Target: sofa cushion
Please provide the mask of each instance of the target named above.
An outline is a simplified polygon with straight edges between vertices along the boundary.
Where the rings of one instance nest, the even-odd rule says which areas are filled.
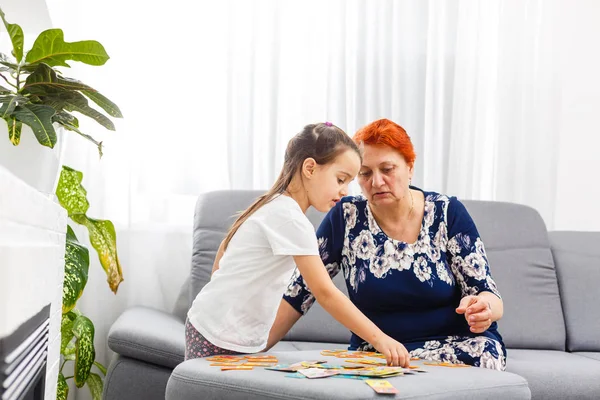
[[[317,379],[294,379],[286,377],[287,373],[256,368],[250,371],[232,371],[222,372],[219,368],[209,366],[210,362],[203,359],[193,359],[185,362],[176,367],[169,380],[166,393],[166,400],[225,399],[377,399],[382,398],[362,381],[335,378]],[[452,368],[423,366],[430,372],[426,373],[386,378],[401,392],[393,398],[431,399],[530,399],[530,393],[527,383],[522,377],[509,373],[477,368]],[[332,357],[324,357],[317,351],[280,352],[268,352],[277,356],[280,363],[291,363],[306,360],[325,359],[331,363],[339,365],[344,364],[343,360]]]
[[[600,392],[600,362],[592,359],[560,351],[513,349],[508,349],[507,360],[507,371],[517,374],[527,379],[533,399],[555,399],[559,400],[571,398],[584,399],[598,399]]]
[[[600,351],[600,298],[598,294],[598,282],[600,282],[600,232],[550,232],[549,236],[556,267],[562,302],[565,315],[567,334],[567,346],[570,351]]]
[[[184,360],[185,348],[184,323],[177,317],[162,311],[144,307],[133,307],[124,312],[111,327],[108,336],[108,345],[110,349],[121,355],[166,367],[173,368]]]
[[[576,352],[572,354],[574,354],[580,356],[587,357],[596,360],[600,361],[600,352]]]
[[[504,305],[504,316],[499,323],[499,330],[507,347],[517,348],[563,350],[565,346],[566,336],[555,268],[545,225],[539,213],[530,207],[509,203],[481,201],[463,201],[466,207],[474,220],[485,246],[492,274],[503,297]]]
[[[220,244],[239,213],[245,210],[259,196],[265,191],[248,191],[244,190],[236,191],[227,190],[210,192],[203,194],[198,198],[195,209],[193,235],[193,245],[190,288],[190,305],[207,282],[209,282],[216,253]]]
[[[147,400],[164,400],[166,386],[173,368],[163,367],[118,355],[117,354],[109,366],[104,383],[102,398],[104,400],[142,399]]]

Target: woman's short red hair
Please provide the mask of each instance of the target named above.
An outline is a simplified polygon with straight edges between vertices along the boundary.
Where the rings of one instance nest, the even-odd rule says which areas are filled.
[[[365,126],[356,132],[352,139],[359,145],[361,143],[373,145],[386,145],[391,147],[398,151],[404,158],[406,163],[411,166],[415,163],[416,156],[413,145],[409,137],[404,128],[390,120],[386,119],[380,119]]]

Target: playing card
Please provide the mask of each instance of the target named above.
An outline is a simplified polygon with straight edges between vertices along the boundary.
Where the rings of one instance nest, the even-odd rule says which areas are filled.
[[[364,359],[349,359],[344,361],[357,364],[369,365],[373,365],[384,366],[387,364],[384,362],[374,360]]]
[[[287,374],[284,376],[286,377],[300,379],[306,379],[306,376],[305,376],[298,372],[295,372]]]
[[[248,366],[252,366],[267,367],[274,365],[272,363],[256,362],[252,361],[250,362],[246,362],[240,365]]]
[[[270,370],[288,372],[295,372],[299,369],[304,367],[300,366],[292,366],[288,364],[279,364],[277,365],[265,367],[265,369]]]
[[[339,358],[362,358],[362,356],[360,355],[355,354],[351,353],[342,353],[334,355]]]
[[[307,369],[302,369],[298,371],[300,373],[310,379],[319,378],[323,378],[339,374],[339,370],[332,370],[317,368],[309,368]]]
[[[390,382],[385,380],[366,380],[365,382],[378,393],[381,394],[395,394],[399,393],[397,389],[396,388],[392,386]]]
[[[240,365],[234,362],[214,362],[209,365],[211,366],[231,366]]]
[[[254,368],[251,366],[235,365],[237,366],[225,366],[221,367],[221,371],[236,370],[251,370]]]

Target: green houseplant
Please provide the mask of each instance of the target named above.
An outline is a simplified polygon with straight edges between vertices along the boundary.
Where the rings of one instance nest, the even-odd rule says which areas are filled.
[[[4,14],[0,8],[0,14],[13,46],[11,53],[14,59],[0,52],[0,77],[3,81],[0,85],[0,115],[7,123],[10,141],[16,146],[20,141],[22,125],[26,124],[31,128],[40,144],[52,148],[56,144],[57,138],[55,124],[77,133],[94,143],[102,155],[102,143],[79,130],[79,121],[71,112],[77,112],[94,120],[107,129],[115,130],[113,122],[104,114],[89,105],[88,98],[112,117],[122,118],[122,114],[115,104],[96,90],[77,80],[63,76],[56,67],[69,67],[67,61],[78,61],[89,65],[100,66],[105,64],[109,57],[102,45],[96,41],[65,42],[62,29],[50,29],[40,33],[29,52],[24,52],[24,35],[21,26],[7,22]]]
[[[7,122],[9,140],[15,146],[19,145],[23,125],[29,125],[40,145],[53,148],[57,141],[57,126],[80,135],[95,144],[102,157],[102,143],[81,131],[75,112],[90,118],[109,130],[116,130],[109,117],[90,105],[89,100],[110,116],[122,118],[121,111],[114,103],[94,89],[77,80],[65,77],[57,67],[69,67],[66,61],[76,61],[95,66],[102,66],[109,58],[103,46],[96,41],[65,42],[62,29],[49,29],[39,34],[30,50],[24,53],[24,35],[21,26],[7,22],[4,13],[0,8],[0,16],[12,42],[12,57],[0,52],[0,117]],[[72,228],[68,225],[65,254],[65,274],[63,286],[61,333],[61,356],[62,362],[58,379],[57,399],[66,399],[68,394],[67,379],[73,378],[77,388],[88,386],[94,399],[102,399],[102,376],[106,374],[106,368],[95,361],[94,338],[94,326],[91,320],[75,309],[76,302],[81,296],[87,282],[90,258],[88,249],[78,241]],[[66,209],[71,220],[87,228],[91,244],[97,252],[101,264],[106,273],[110,288],[115,294],[123,277],[117,254],[115,229],[111,221],[94,219],[87,216],[88,203],[85,189],[81,185],[83,173],[63,165],[56,191],[56,195],[61,206]],[[63,368],[68,361],[74,363],[74,375],[69,377],[63,376]],[[92,372],[93,365],[99,370],[101,375]]]

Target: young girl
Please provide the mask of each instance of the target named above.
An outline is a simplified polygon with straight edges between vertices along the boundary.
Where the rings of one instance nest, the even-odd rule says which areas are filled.
[[[370,343],[387,358],[388,364],[408,366],[409,355],[403,345],[386,335],[356,308],[354,304],[333,284],[321,260],[314,228],[304,214],[310,206],[327,213],[347,192],[348,184],[357,174],[361,164],[361,155],[355,143],[340,129],[327,122],[307,126],[288,143],[282,170],[276,182],[268,192],[259,198],[235,221],[219,249],[214,263],[211,281],[199,292],[188,313],[186,324],[186,359],[222,354],[253,353],[263,351],[269,344],[269,333],[276,316],[281,299],[296,266],[316,299],[328,313],[353,332]]]

